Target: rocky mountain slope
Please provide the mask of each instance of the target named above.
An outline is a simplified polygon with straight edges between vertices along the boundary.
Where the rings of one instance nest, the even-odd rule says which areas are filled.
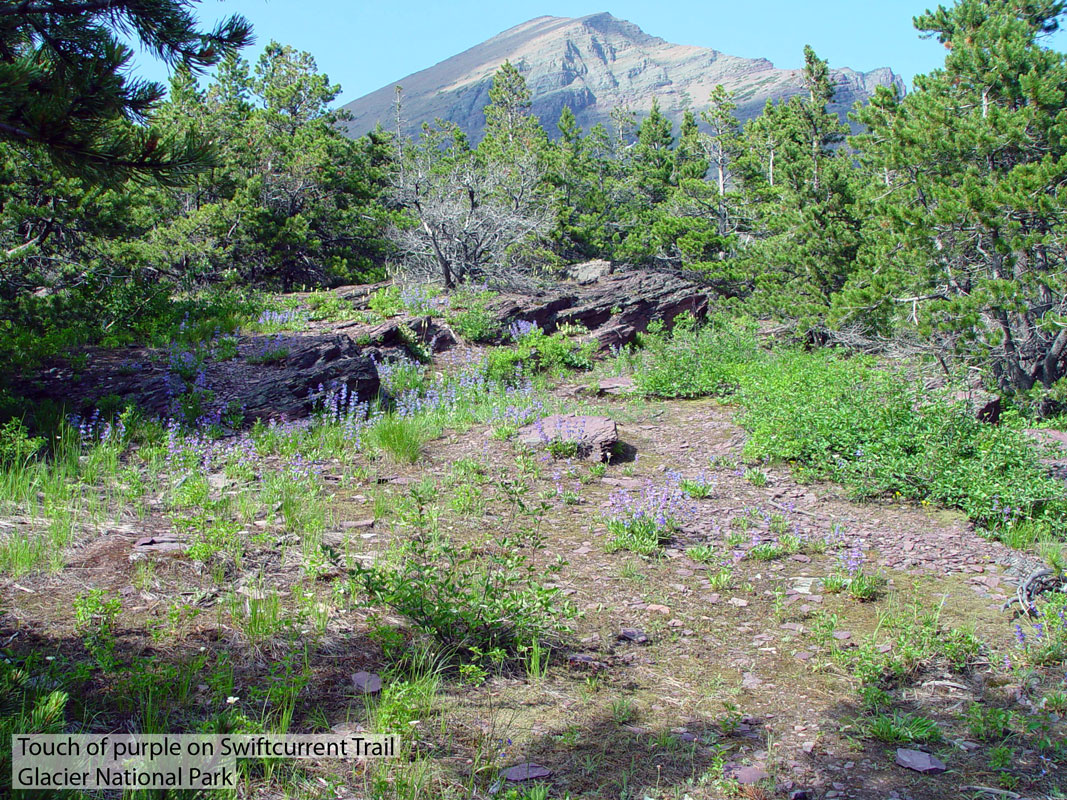
[[[480,138],[492,75],[505,60],[510,60],[524,75],[532,91],[534,111],[552,135],[562,107],[570,106],[585,130],[598,122],[610,124],[610,112],[618,106],[645,113],[657,97],[664,113],[678,121],[686,107],[701,110],[714,86],[721,83],[734,93],[742,120],[758,115],[768,99],[786,98],[801,91],[798,70],[777,69],[767,60],[736,57],[712,49],[674,44],[647,34],[632,23],[603,13],[575,19],[545,16],[523,23],[436,65],[403,78],[344,106],[353,117],[346,125],[353,136],[363,135],[378,123],[395,130],[395,85],[403,86],[402,127],[407,134],[417,133],[422,123],[438,117],[458,123],[475,140]],[[856,100],[868,97],[877,86],[895,84],[903,90],[903,82],[887,67],[864,73],[845,68],[832,70],[839,86],[835,109],[844,114]]]

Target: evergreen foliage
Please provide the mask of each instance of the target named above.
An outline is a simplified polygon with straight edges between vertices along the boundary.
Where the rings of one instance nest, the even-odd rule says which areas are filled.
[[[916,18],[916,27],[948,48],[944,67],[916,79],[915,90],[903,98],[885,87],[852,115],[862,127],[855,137],[831,110],[834,74],[809,46],[804,50],[803,93],[767,105],[761,116],[739,125],[732,96],[719,85],[701,107],[685,110],[679,129],[656,103],[646,115],[615,108],[610,124],[583,131],[566,106],[550,139],[533,113],[521,67],[505,62],[492,80],[483,139],[475,147],[456,126],[438,121],[413,142],[379,129],[356,141],[341,135],[337,85],[320,73],[311,55],[272,41],[253,66],[236,52],[251,36],[246,22],[235,16],[206,34],[195,27],[188,2],[170,0],[70,3],[41,0],[0,8],[0,299],[7,350],[26,350],[35,339],[55,350],[86,340],[145,338],[176,290],[241,286],[283,289],[381,278],[389,267],[451,288],[474,282],[516,286],[552,279],[558,266],[592,258],[686,272],[721,294],[724,306],[779,320],[809,342],[919,342],[948,369],[976,367],[997,387],[1053,409],[1067,394],[1067,285],[1064,281],[1064,191],[1067,175],[1067,61],[1044,41],[1057,28],[1066,4],[1044,0],[962,0]],[[130,52],[116,37],[130,33],[174,68],[169,94],[122,71]],[[203,86],[197,75],[213,65],[214,77]]]
[[[167,63],[197,73],[251,42],[251,25],[240,16],[231,16],[208,32],[199,31],[192,13],[193,0],[124,0],[69,2],[61,0],[35,0],[6,3],[0,10],[0,139],[25,147],[35,145],[66,173],[115,184],[128,177],[151,177],[163,183],[178,184],[211,162],[210,140],[189,132],[144,125],[165,92],[163,85],[127,76],[132,50],[121,39],[133,35],[143,48]]]

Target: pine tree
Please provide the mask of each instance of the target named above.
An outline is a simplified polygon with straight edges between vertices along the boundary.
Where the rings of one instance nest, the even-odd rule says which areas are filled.
[[[868,226],[862,270],[853,277],[839,302],[842,321],[865,320],[869,325],[915,327],[933,343],[942,359],[957,354],[967,364],[986,369],[1004,391],[1026,391],[1038,384],[1051,388],[1067,371],[1067,286],[1063,266],[1067,250],[1063,188],[1067,179],[1067,56],[1042,46],[1043,37],[1057,28],[1066,4],[1044,0],[962,0],[950,9],[941,7],[916,19],[916,27],[948,48],[944,67],[915,79],[916,90],[902,100],[883,88],[856,117],[869,131],[856,139],[877,189],[867,198],[875,223]]]
[[[597,125],[584,137],[570,108],[565,106],[557,126],[561,135],[551,149],[551,167],[545,179],[555,188],[556,227],[551,236],[555,251],[563,260],[571,262],[595,258],[611,258],[613,254],[614,206],[612,195],[616,169],[610,135],[602,125]]]
[[[21,147],[41,147],[62,170],[91,180],[118,183],[129,177],[150,177],[161,182],[180,183],[210,162],[211,146],[202,137],[150,127],[145,124],[166,92],[161,84],[135,79],[125,74],[133,51],[122,41],[122,34],[133,31],[142,46],[171,66],[183,65],[195,74],[251,41],[251,26],[241,17],[233,15],[207,33],[199,30],[191,12],[192,0],[113,0],[106,2],[55,0],[29,0],[0,6],[0,138]]]
[[[835,92],[828,65],[807,46],[802,80],[808,94],[794,97],[785,103],[769,103],[761,116],[744,126],[741,142],[742,155],[735,161],[747,208],[746,229],[750,242],[744,250],[752,287],[751,310],[797,321],[805,330],[822,325],[834,295],[844,284],[853,265],[860,240],[850,157],[838,149],[848,128],[827,108]]]

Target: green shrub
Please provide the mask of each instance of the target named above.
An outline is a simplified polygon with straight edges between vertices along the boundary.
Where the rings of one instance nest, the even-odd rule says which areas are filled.
[[[449,316],[449,321],[454,330],[463,338],[475,342],[490,342],[499,338],[501,331],[499,322],[483,305],[477,304]]]
[[[1038,518],[1045,518],[1061,533],[1067,518],[1067,498],[1062,483],[1047,475],[1029,441],[1010,417],[997,427],[978,421],[959,404],[925,394],[922,387],[899,374],[882,369],[866,358],[844,358],[833,353],[785,351],[764,367],[747,371],[738,398],[743,408],[739,421],[751,434],[743,453],[752,460],[773,459],[799,463],[811,477],[835,480],[849,486],[856,497],[895,496],[962,510],[975,522],[1001,533]]]
[[[595,342],[579,343],[562,332],[558,331],[550,335],[544,333],[540,328],[535,327],[522,335],[513,346],[493,348],[486,355],[486,376],[491,380],[512,383],[518,378],[531,373],[543,371],[551,372],[563,369],[592,369]]]
[[[383,317],[392,317],[403,313],[404,307],[401,298],[401,291],[398,286],[390,285],[379,289],[372,293],[368,299],[369,308]]]
[[[699,328],[691,314],[679,315],[671,332],[665,334],[662,324],[650,324],[648,332],[638,337],[641,348],[636,355],[634,378],[637,389],[647,395],[670,398],[689,398],[708,395],[723,396],[732,394],[737,390],[748,365],[761,359],[756,336],[751,327],[723,319],[715,319]]]
[[[27,429],[20,419],[10,419],[0,427],[0,466],[19,466],[26,463],[44,446],[44,438],[29,436]]]
[[[544,547],[538,542],[524,546],[506,536],[481,545],[454,543],[438,531],[418,530],[394,558],[381,560],[368,567],[356,565],[355,575],[373,601],[387,605],[407,618],[462,662],[483,664],[498,663],[503,657],[514,658],[533,641],[546,641],[568,629],[565,621],[576,613],[570,603],[561,602],[558,589],[544,587],[544,568],[532,562],[528,551]],[[431,516],[420,512],[419,520]]]

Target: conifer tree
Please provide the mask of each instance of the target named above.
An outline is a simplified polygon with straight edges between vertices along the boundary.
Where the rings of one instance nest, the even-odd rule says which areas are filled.
[[[828,65],[809,47],[805,48],[805,67],[801,78],[808,92],[783,103],[769,103],[762,115],[744,126],[741,143],[742,155],[735,162],[748,209],[746,226],[751,240],[745,253],[752,290],[752,307],[755,312],[794,319],[806,330],[822,325],[834,295],[848,278],[859,244],[859,219],[856,211],[850,157],[838,149],[848,128],[827,107],[835,93]]]
[[[884,88],[856,116],[869,130],[855,140],[875,181],[867,206],[875,221],[868,227],[862,269],[853,277],[838,303],[841,321],[860,320],[886,331],[898,326],[917,327],[943,357],[960,356],[965,364],[988,369],[988,376],[1007,392],[1053,386],[1067,371],[1067,236],[1063,187],[1067,181],[1067,56],[1043,46],[1044,36],[1057,29],[1066,4],[1047,0],[960,0],[951,8],[940,7],[915,19],[916,27],[949,49],[943,67],[915,80],[915,91],[902,99]]]
[[[251,26],[240,16],[231,16],[210,31],[200,31],[192,14],[193,0],[27,0],[0,5],[0,138],[18,146],[38,146],[64,171],[96,181],[118,183],[129,177],[150,177],[161,182],[180,183],[210,162],[210,144],[200,136],[149,127],[146,123],[165,93],[164,86],[127,75],[132,52],[121,36],[132,32],[143,48],[173,67],[182,65],[195,74],[251,42]]]

